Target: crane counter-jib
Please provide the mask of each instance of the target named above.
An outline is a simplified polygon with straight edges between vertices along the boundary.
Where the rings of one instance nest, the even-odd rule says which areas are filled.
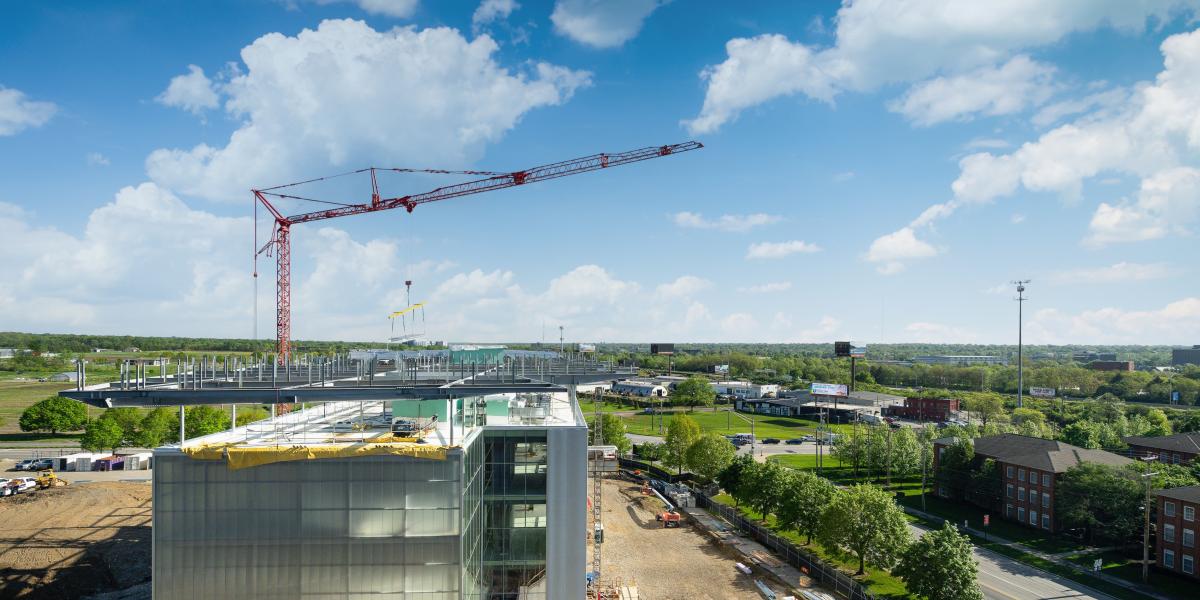
[[[290,353],[291,285],[290,227],[295,224],[401,208],[411,212],[418,205],[595,171],[703,148],[699,142],[690,141],[682,143],[647,147],[620,153],[602,153],[505,173],[481,171],[452,171],[433,169],[383,169],[372,167],[332,177],[369,173],[372,189],[370,201],[366,203],[346,203],[308,197],[276,191],[329,178],[316,178],[303,182],[253,190],[255,205],[262,204],[275,220],[275,227],[271,237],[264,246],[255,249],[254,258],[274,250],[277,264],[277,309],[276,322],[279,361],[285,362]],[[387,198],[380,194],[376,171],[420,172],[448,174],[489,174],[485,178],[444,186],[423,193]],[[324,203],[335,207],[285,216],[268,197],[278,200],[292,200]]]

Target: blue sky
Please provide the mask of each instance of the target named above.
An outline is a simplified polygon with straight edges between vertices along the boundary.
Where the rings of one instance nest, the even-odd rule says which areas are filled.
[[[7,256],[0,266],[0,330],[249,337],[253,330],[251,189],[374,165],[507,171],[584,155],[697,139],[706,149],[608,171],[423,206],[411,215],[395,212],[300,225],[293,231],[295,338],[383,339],[389,333],[385,314],[404,305],[403,279],[414,278],[414,300],[426,300],[429,334],[448,340],[536,340],[562,323],[574,341],[900,341],[1013,342],[1016,309],[1009,280],[1029,277],[1026,339],[1038,343],[1193,343],[1200,339],[1196,228],[1200,226],[1200,33],[1194,33],[1197,2],[914,2],[790,3],[524,1],[300,0],[248,2],[7,3],[0,19],[0,234]],[[258,335],[273,335],[273,262],[259,263]],[[364,180],[341,180],[306,192],[336,201],[363,202],[370,197]],[[454,179],[412,175],[385,180],[385,195],[421,192]]]

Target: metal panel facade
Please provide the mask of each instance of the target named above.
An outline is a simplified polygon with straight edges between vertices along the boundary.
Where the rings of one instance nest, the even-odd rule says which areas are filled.
[[[318,600],[365,597],[381,600],[455,600],[461,597],[463,571],[461,540],[463,451],[455,450],[443,461],[387,456],[284,462],[231,472],[224,461],[204,461],[188,458],[174,448],[155,450],[153,549],[153,592],[156,600],[215,598],[298,598]]]

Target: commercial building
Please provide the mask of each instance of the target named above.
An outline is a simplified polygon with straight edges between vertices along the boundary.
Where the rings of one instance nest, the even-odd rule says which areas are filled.
[[[1200,345],[1194,345],[1189,349],[1177,348],[1172,350],[1172,366],[1193,365],[1200,365]]]
[[[667,388],[653,381],[630,379],[614,382],[611,389],[614,393],[621,394],[632,395],[642,397],[665,397],[669,394]]]
[[[889,406],[883,414],[912,420],[941,422],[949,420],[953,414],[960,410],[960,400],[955,398],[939,398],[905,397],[902,406]]]
[[[1001,510],[1003,518],[1018,522],[1028,527],[1057,531],[1059,527],[1055,512],[1059,476],[1071,468],[1084,462],[1120,466],[1132,463],[1131,459],[1101,450],[1085,449],[1061,442],[1016,434],[1003,434],[973,439],[976,462],[989,458],[994,460],[1000,473],[1001,498],[988,499],[994,509]],[[934,439],[934,471],[939,470],[946,447],[957,442],[957,437]],[[940,486],[937,491],[939,496],[948,497],[949,491]]]
[[[914,363],[941,365],[966,366],[985,365],[1008,365],[1008,359],[1004,357],[992,356],[968,355],[930,355],[913,357],[910,361]]]
[[[1130,446],[1130,451],[1134,456],[1143,457],[1156,456],[1159,462],[1178,464],[1191,463],[1200,453],[1200,432],[1188,432],[1165,436],[1133,436],[1124,438],[1123,441]]]
[[[835,398],[824,396],[814,396],[807,390],[789,390],[780,393],[784,397],[772,398],[738,399],[735,407],[740,411],[779,416],[814,418],[824,417],[831,423],[850,423],[869,415],[878,416],[904,399],[900,396],[866,391],[850,392],[848,396]]]
[[[1088,363],[1092,361],[1117,361],[1117,353],[1110,353],[1087,351],[1080,351],[1082,352],[1077,352],[1072,355],[1072,360],[1081,363]]]
[[[1130,372],[1134,371],[1134,361],[1121,361],[1117,360],[1111,361],[1091,361],[1086,367],[1092,370],[1103,371],[1125,371]]]
[[[1157,501],[1156,544],[1156,562],[1159,567],[1177,574],[1199,579],[1196,562],[1200,555],[1197,546],[1196,532],[1200,530],[1200,509],[1200,486],[1189,486],[1156,491]]]
[[[779,386],[775,384],[757,384],[746,381],[717,381],[710,384],[715,392],[718,394],[736,397],[746,399],[776,397],[779,393]]]
[[[356,598],[452,600],[583,599],[586,591],[587,471],[587,427],[574,396],[574,385],[622,375],[601,364],[553,360],[519,367],[511,359],[465,370],[463,363],[403,361],[392,369],[339,358],[331,364],[256,365],[226,373],[204,367],[182,370],[163,386],[145,386],[137,379],[61,393],[97,405],[128,406],[281,402],[313,406],[256,423],[154,450],[152,587],[155,600],[189,598]]]

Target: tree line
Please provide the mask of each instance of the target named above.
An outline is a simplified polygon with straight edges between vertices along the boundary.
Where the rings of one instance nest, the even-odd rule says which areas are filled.
[[[934,600],[980,600],[984,597],[977,583],[977,564],[973,557],[970,539],[949,523],[914,540],[902,510],[888,493],[875,485],[861,484],[840,488],[811,472],[788,469],[773,461],[758,463],[748,456],[739,456],[718,474],[717,481],[738,506],[746,503],[764,522],[774,515],[776,528],[803,536],[807,545],[815,541],[832,553],[851,555],[858,563],[857,575],[863,575],[867,565],[888,570],[905,581],[909,592]]]

